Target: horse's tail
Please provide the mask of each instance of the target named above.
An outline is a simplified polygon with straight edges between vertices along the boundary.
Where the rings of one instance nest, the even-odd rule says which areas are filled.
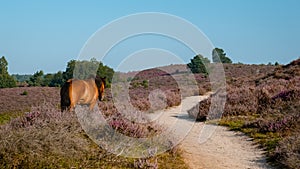
[[[69,79],[62,87],[60,91],[61,101],[61,111],[67,110],[70,107],[71,103],[70,95],[69,93],[73,91],[70,91],[70,87],[72,83],[71,79],[70,81]]]

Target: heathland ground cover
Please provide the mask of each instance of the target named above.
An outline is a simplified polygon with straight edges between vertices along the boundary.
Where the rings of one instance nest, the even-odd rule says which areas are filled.
[[[157,168],[186,168],[179,151],[175,148],[158,156],[144,159],[132,159],[114,155],[101,148],[89,139],[82,129],[74,113],[68,112],[61,113],[59,109],[59,88],[41,87],[19,87],[21,88],[0,89],[0,116],[1,128],[0,151],[1,167],[21,167],[30,168],[34,167],[67,168],[89,168],[94,167],[107,168]],[[299,152],[300,144],[299,140],[300,77],[300,60],[298,59],[287,65],[256,65],[234,64],[223,64],[227,81],[226,92],[227,90],[225,109],[221,120],[219,124],[228,126],[233,130],[242,131],[251,137],[267,151],[268,160],[278,166],[289,168],[299,168]],[[189,90],[188,85],[196,85],[186,83],[187,88],[178,90],[178,86],[174,82],[174,77],[183,83],[188,76],[184,70],[186,65],[172,65],[163,69],[177,70],[170,74],[166,73],[160,69],[151,69],[143,71],[133,76],[129,73],[120,76],[116,82],[116,86],[128,85],[130,100],[133,106],[138,110],[150,113],[156,110],[178,105],[180,104],[182,97],[203,94],[211,90],[208,76],[200,73],[194,75],[199,90]],[[162,130],[159,125],[150,123],[146,125],[142,125],[123,119],[119,110],[115,107],[112,96],[123,90],[121,86],[118,90],[107,89],[105,102],[99,102],[99,107],[113,128],[124,134],[134,137],[146,137],[158,133]],[[207,116],[207,112],[210,105],[210,98],[199,103],[199,112],[190,111],[191,115]],[[161,104],[153,106],[149,95],[162,100]],[[154,90],[163,91],[164,95],[155,95]],[[217,93],[211,97],[224,97],[223,93]],[[213,121],[213,115],[207,118]]]

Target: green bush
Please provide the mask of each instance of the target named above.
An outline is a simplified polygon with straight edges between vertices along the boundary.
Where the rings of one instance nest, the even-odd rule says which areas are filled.
[[[0,74],[0,88],[9,88],[16,87],[16,82],[14,78],[8,74]]]
[[[22,92],[21,95],[25,96],[29,94],[28,93],[26,90]]]
[[[192,60],[191,58],[191,62],[187,64],[187,67],[194,73],[201,73],[208,74],[207,67],[205,66],[209,63],[210,63],[209,59],[206,58],[201,55],[196,55]]]

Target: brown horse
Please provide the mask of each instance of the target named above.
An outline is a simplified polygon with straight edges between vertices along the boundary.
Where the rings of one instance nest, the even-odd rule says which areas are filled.
[[[75,106],[77,104],[85,105],[89,105],[89,109],[92,110],[96,104],[97,102],[97,98],[101,101],[103,98],[104,94],[105,82],[105,78],[95,77],[97,78],[92,78],[84,80],[73,79],[69,79],[62,87],[60,91],[61,101],[61,111],[67,110],[72,110]]]

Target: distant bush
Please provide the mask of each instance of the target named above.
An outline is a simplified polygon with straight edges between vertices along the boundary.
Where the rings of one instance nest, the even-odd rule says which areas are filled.
[[[142,85],[144,88],[148,88],[149,85],[148,80],[143,80]]]
[[[35,72],[33,76],[31,76],[27,82],[29,85],[30,86],[41,86],[43,85],[44,77],[44,73],[41,69],[40,71]]]
[[[21,95],[25,95],[24,96],[28,95],[28,92],[26,90],[22,92]]]

